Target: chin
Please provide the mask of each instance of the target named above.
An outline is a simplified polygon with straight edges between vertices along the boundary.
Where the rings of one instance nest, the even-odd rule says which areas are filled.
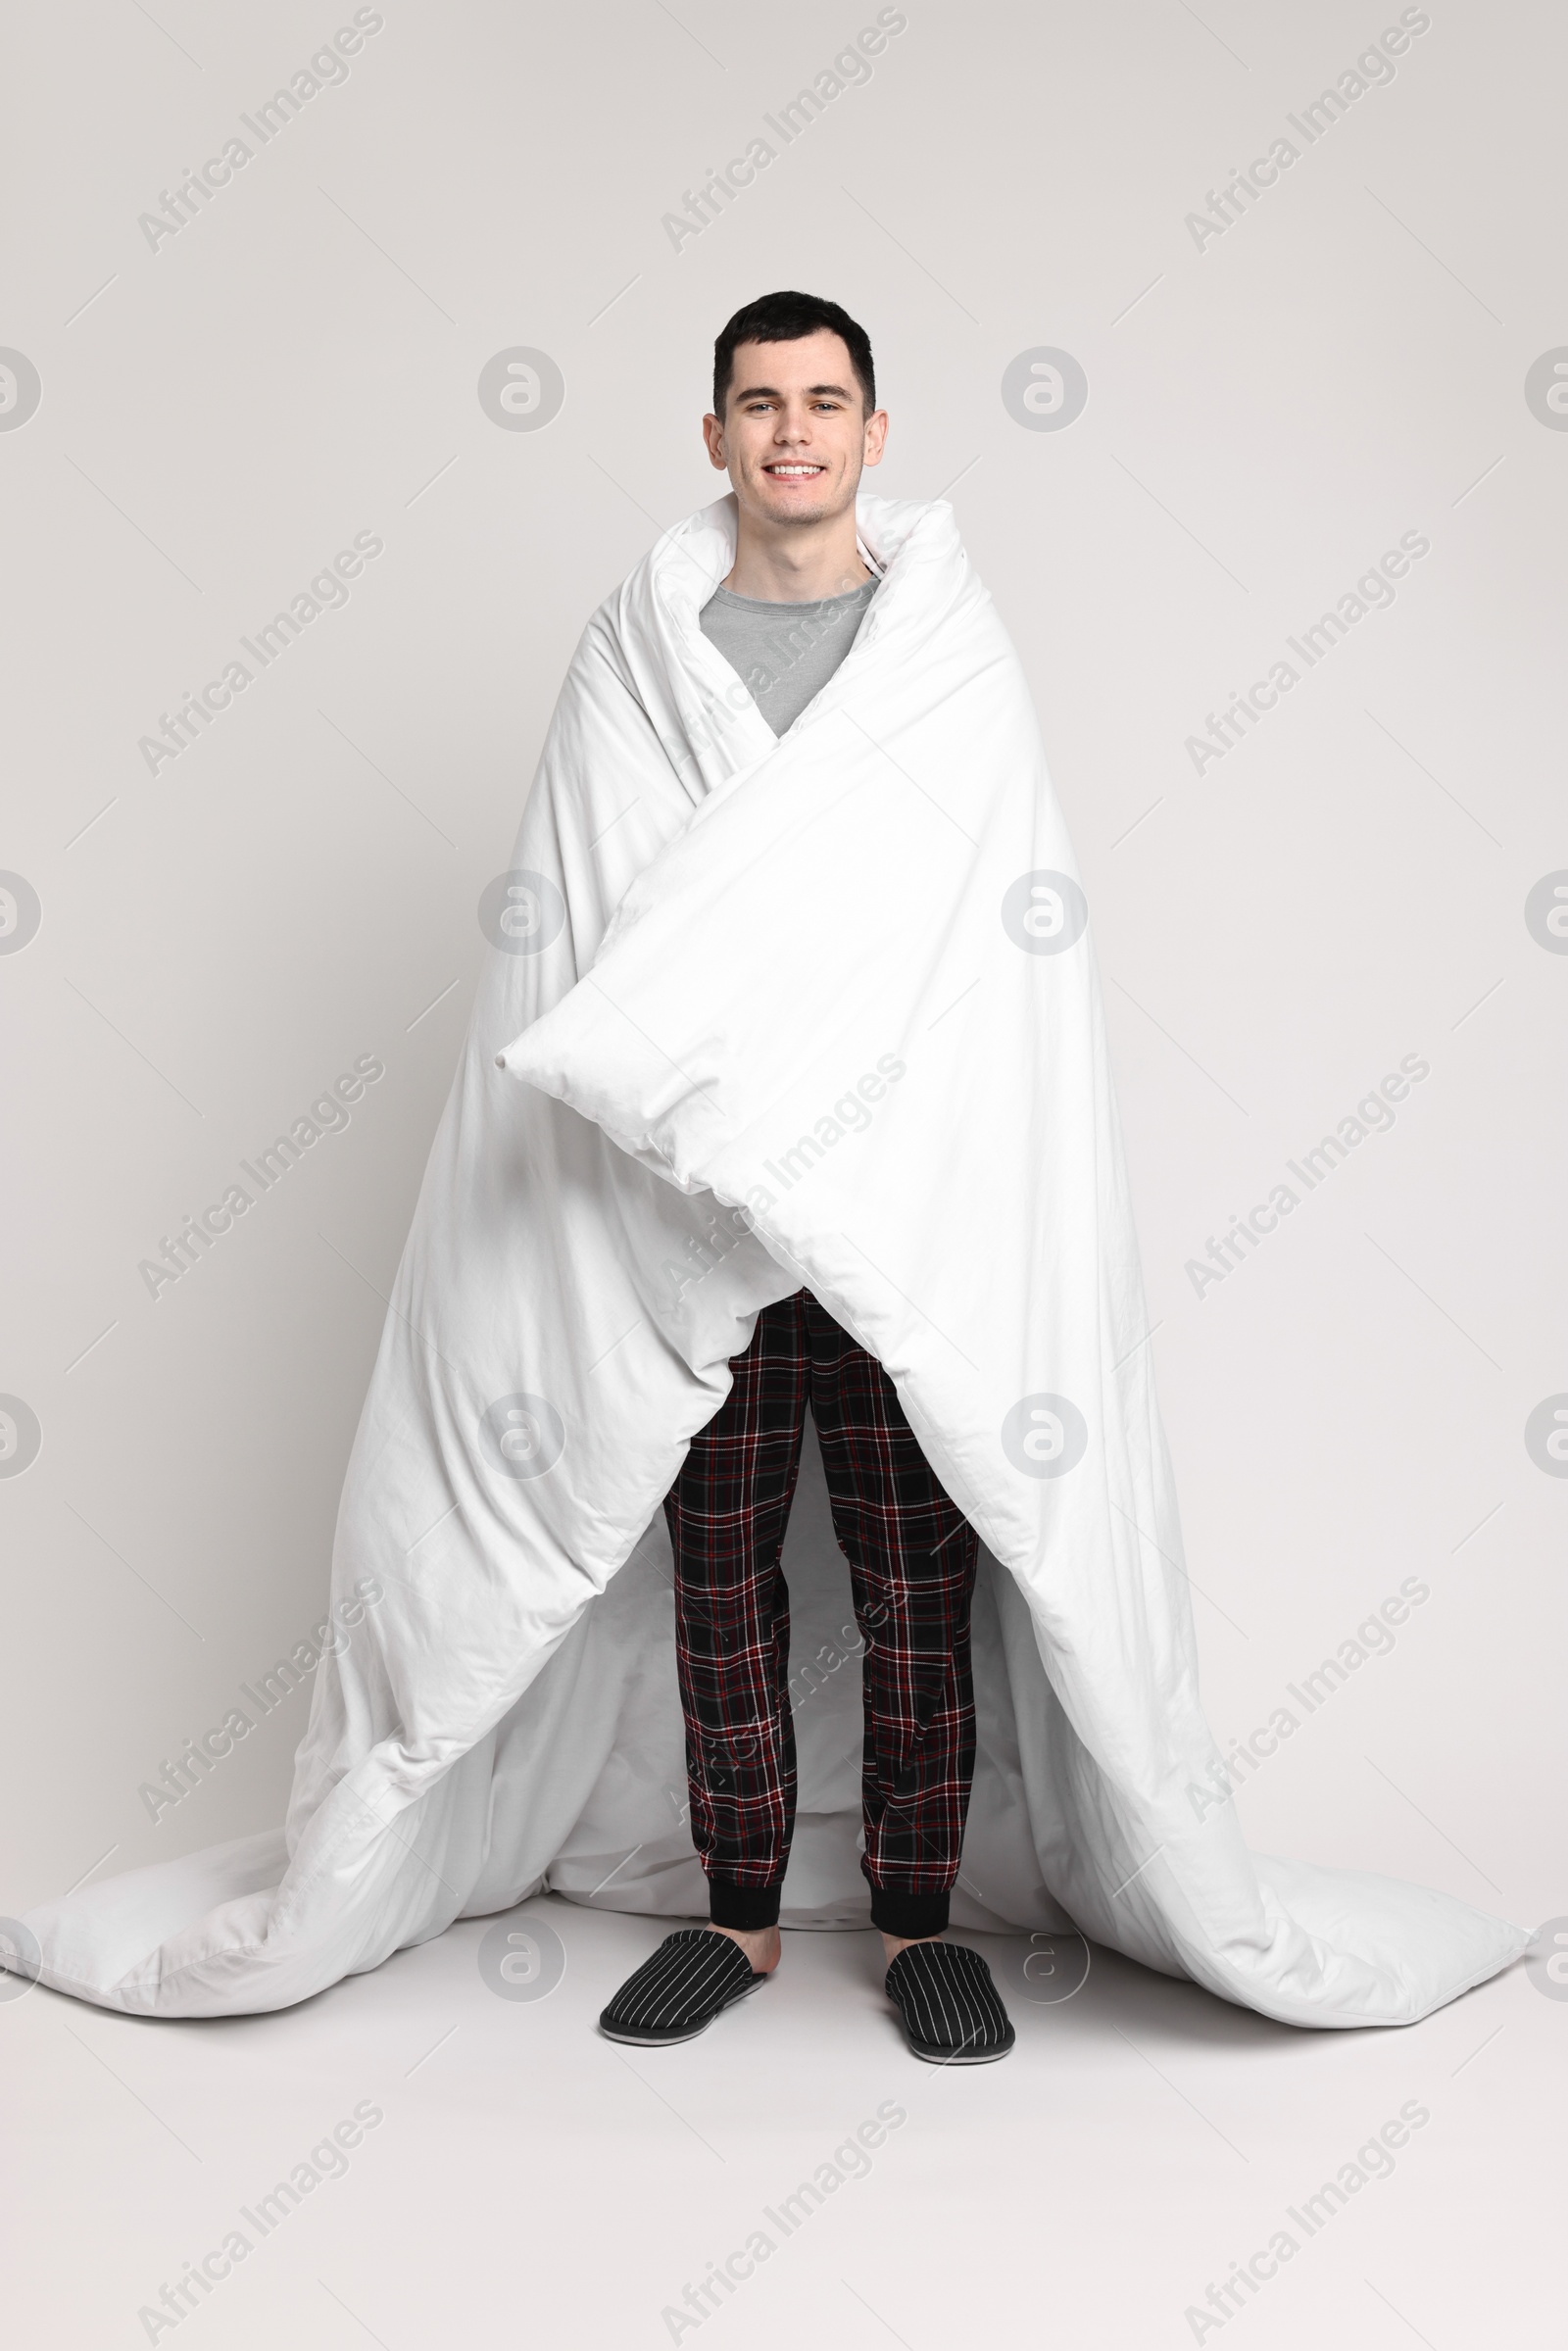
[[[798,501],[788,494],[775,493],[769,486],[762,486],[756,495],[756,503],[771,521],[817,523],[840,513],[852,501],[841,494],[814,495],[809,501]]]

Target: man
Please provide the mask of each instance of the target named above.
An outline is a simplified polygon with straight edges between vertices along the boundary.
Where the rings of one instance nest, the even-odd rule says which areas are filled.
[[[789,1602],[779,1563],[808,1405],[820,1440],[837,1539],[849,1561],[856,1616],[864,1643],[863,1871],[888,1963],[885,1983],[913,2052],[933,2062],[980,2063],[1004,2056],[1016,2037],[980,1955],[945,1940],[976,1750],[968,1635],[979,1541],[929,1469],[887,1375],[805,1289],[761,1310],[725,1404],[696,1440],[664,1506],[675,1561],[678,1670],[686,1735],[692,1833],[710,1888],[710,1927],[673,1934],[621,1987],[600,2018],[607,2035],[648,2046],[690,2038],[778,1967],[780,1895],[793,1829],[797,1776],[789,1702]],[[879,582],[859,553],[855,503],[863,467],[881,461],[889,418],[876,405],[872,354],[865,332],[834,303],[784,291],[758,300],[732,317],[715,343],[713,410],[703,421],[710,464],[729,474],[739,515],[735,564],[701,611],[700,626],[743,680],[775,735],[782,737],[846,660]]]
[[[863,1876],[854,1857],[860,1792],[815,1773],[796,1848],[792,1913],[835,1926],[858,1917],[865,1880],[892,1954],[886,1981],[922,2055],[971,2060],[1004,2051],[1011,2033],[980,1963],[939,1935],[962,1835],[966,1900],[998,1931],[1073,1927],[1107,1947],[1280,2021],[1310,2028],[1410,2024],[1510,1963],[1530,1931],[1431,1890],[1249,1852],[1198,1692],[1198,1644],[1108,1055],[1091,915],[1022,665],[945,504],[852,495],[883,433],[862,336],[842,315],[795,297],[732,323],[709,435],[736,488],[669,528],[589,619],[563,687],[508,862],[478,901],[490,950],[397,1275],[337,1513],[329,1611],[355,1638],[321,1646],[286,1828],[79,1888],[9,1928],[0,1959],[66,1993],[144,2017],[238,2014],[288,2006],[467,1919],[508,1912],[539,1890],[650,1916],[711,1910],[612,2002],[610,2027],[680,2037],[772,1972],[771,1903],[789,1852],[791,1788],[778,1557],[806,1403],[815,1419],[868,1653]],[[970,1776],[967,1615],[978,1537],[985,1621],[972,1665],[988,1735]],[[764,607],[762,650],[730,638],[751,688],[709,634],[736,622]],[[668,1818],[684,1746],[691,1752],[697,1844]],[[663,1571],[667,1515],[682,1596],[673,1622]]]

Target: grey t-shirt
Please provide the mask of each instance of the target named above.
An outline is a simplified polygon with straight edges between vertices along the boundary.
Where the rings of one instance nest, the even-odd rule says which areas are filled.
[[[878,582],[875,576],[848,594],[808,603],[782,603],[745,598],[719,586],[700,613],[700,628],[741,677],[775,735],[782,735],[842,663],[849,652]]]

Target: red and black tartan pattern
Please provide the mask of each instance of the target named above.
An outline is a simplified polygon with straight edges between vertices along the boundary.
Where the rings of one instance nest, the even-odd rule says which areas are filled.
[[[927,1464],[886,1373],[805,1290],[760,1311],[750,1348],[732,1360],[733,1388],[722,1409],[697,1438],[664,1505],[674,1551],[678,1670],[685,1722],[693,1838],[713,1894],[713,1918],[734,1926],[764,1924],[768,1903],[737,1894],[720,1920],[724,1890],[776,1888],[784,1877],[794,1826],[797,1765],[788,1683],[789,1614],[780,1554],[797,1478],[808,1402],[818,1432],[837,1538],[850,1563],[854,1609],[864,1644],[863,1871],[873,1889],[873,1921],[894,1933],[939,1933],[957,1867],[976,1747],[968,1632],[979,1541]]]

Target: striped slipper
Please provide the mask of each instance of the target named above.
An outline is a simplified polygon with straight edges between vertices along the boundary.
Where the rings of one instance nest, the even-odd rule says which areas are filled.
[[[932,2063],[974,2064],[995,2061],[1011,2051],[1016,2033],[998,1994],[986,1961],[970,1947],[936,1940],[911,1942],[894,1958],[887,1971],[884,1989],[898,2008],[907,2043],[913,2055]]]
[[[705,1928],[690,1928],[672,1933],[625,1982],[600,2016],[600,2031],[614,2040],[642,2045],[664,2045],[689,2039],[704,2031],[721,2011],[768,1980],[765,1974],[754,1972],[742,1948],[727,1935]]]

